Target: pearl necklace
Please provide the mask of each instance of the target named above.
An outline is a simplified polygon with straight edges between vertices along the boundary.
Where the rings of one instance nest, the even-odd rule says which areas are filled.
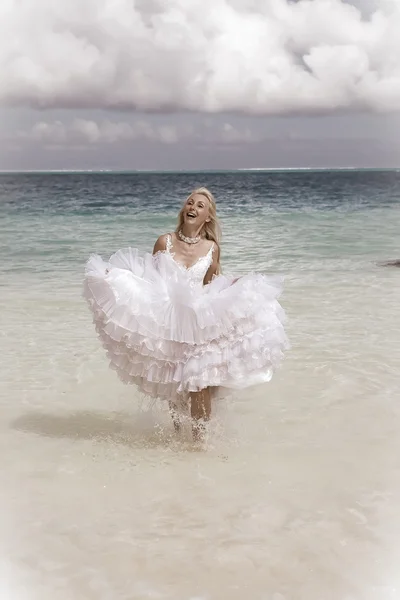
[[[182,232],[180,229],[178,232],[178,237],[183,241],[188,244],[195,244],[199,242],[201,238],[201,236],[193,237],[195,238],[190,237],[186,237]]]

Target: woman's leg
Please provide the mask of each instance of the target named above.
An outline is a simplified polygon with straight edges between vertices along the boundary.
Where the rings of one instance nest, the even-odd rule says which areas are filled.
[[[211,399],[210,388],[206,388],[198,392],[191,392],[190,396],[191,402],[192,431],[194,440],[198,441],[203,439],[205,434],[205,422],[210,420],[211,412]]]

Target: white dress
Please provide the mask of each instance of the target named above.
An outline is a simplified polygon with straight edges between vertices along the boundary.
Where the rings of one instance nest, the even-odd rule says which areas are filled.
[[[173,254],[170,235],[167,235],[167,249],[154,255],[131,248],[118,250],[106,263],[99,255],[92,255],[85,266],[84,295],[91,309],[96,330],[105,349],[112,368],[123,382],[135,384],[145,394],[179,403],[188,398],[190,393],[210,386],[221,396],[227,391],[267,382],[280,362],[288,345],[283,325],[285,314],[277,299],[282,291],[282,278],[255,274],[244,275],[233,284],[233,277],[218,275],[205,287],[202,282],[213,260],[214,245],[189,268],[176,261]]]

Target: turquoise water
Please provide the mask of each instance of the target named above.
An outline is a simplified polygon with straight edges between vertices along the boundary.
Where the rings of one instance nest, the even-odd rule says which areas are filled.
[[[399,253],[397,240],[400,179],[400,173],[395,171],[303,172],[247,172],[196,174],[36,174],[2,175],[0,181],[1,254],[4,268],[12,277],[22,273],[38,281],[60,269],[66,277],[77,277],[87,254],[94,251],[110,255],[116,248],[131,245],[150,250],[158,233],[174,228],[177,212],[188,191],[205,182],[216,195],[224,232],[223,256],[225,267],[231,270],[275,268],[294,275],[299,271],[321,269],[321,273],[342,268],[347,272]]]
[[[400,269],[380,266],[381,261],[400,257],[400,171],[281,171],[277,172],[13,174],[0,174],[0,308],[2,359],[0,367],[1,437],[0,504],[3,523],[0,549],[5,597],[30,599],[151,598],[257,599],[360,600],[397,598],[399,593],[399,442],[399,329]],[[123,386],[112,372],[94,334],[90,314],[80,295],[85,260],[92,251],[106,256],[129,244],[150,251],[158,235],[175,228],[176,216],[186,195],[197,185],[207,185],[215,194],[223,231],[222,258],[224,271],[242,273],[252,270],[285,275],[285,290],[281,300],[288,317],[287,330],[292,346],[282,368],[265,389],[243,393],[235,402],[216,406],[209,448],[205,453],[194,453],[189,435],[176,442],[165,407],[150,405],[130,387]]]

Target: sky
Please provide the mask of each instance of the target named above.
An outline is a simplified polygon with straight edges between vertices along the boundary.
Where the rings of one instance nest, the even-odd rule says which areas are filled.
[[[156,170],[303,167],[400,167],[400,0],[57,0],[0,0],[0,170],[53,169],[152,169]]]

